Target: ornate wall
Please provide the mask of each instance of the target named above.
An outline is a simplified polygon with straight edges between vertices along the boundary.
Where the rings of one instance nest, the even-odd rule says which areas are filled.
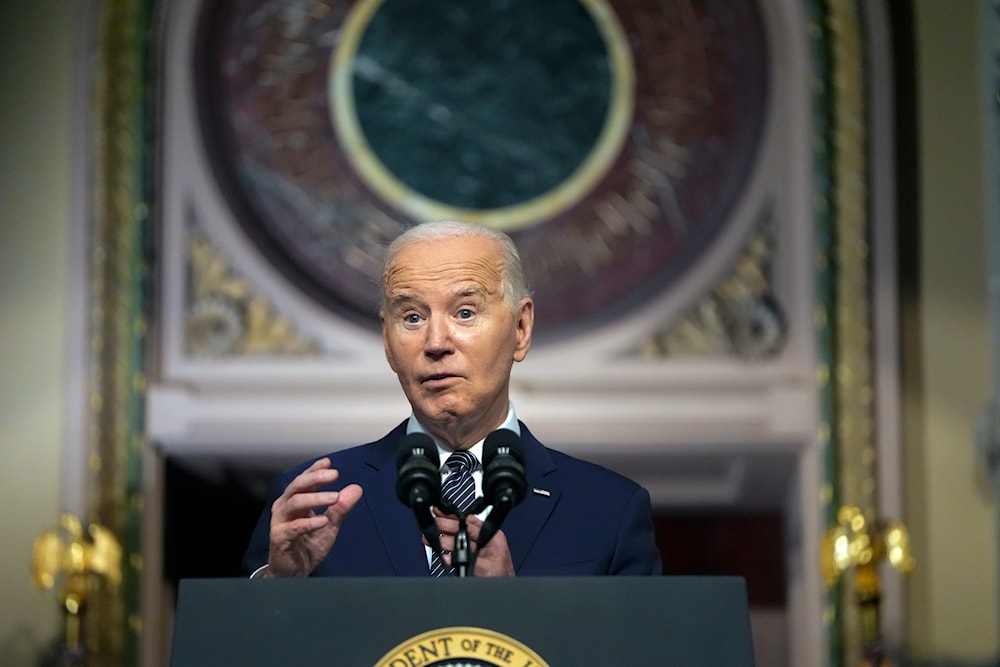
[[[641,0],[481,3],[474,12],[447,2],[358,2],[180,1],[124,3],[104,11],[99,170],[93,264],[95,397],[92,446],[100,462],[94,481],[99,514],[126,535],[134,566],[119,606],[125,637],[107,640],[127,657],[137,655],[138,623],[159,626],[164,597],[157,583],[158,462],[165,455],[300,456],[371,440],[407,414],[385,362],[374,311],[381,248],[405,227],[439,217],[467,218],[510,231],[526,260],[539,308],[538,345],[515,372],[512,393],[520,415],[551,445],[615,466],[646,484],[658,506],[738,507],[766,501],[787,515],[792,664],[821,664],[857,650],[858,634],[849,608],[823,592],[818,570],[820,536],[842,502],[878,513],[877,452],[894,452],[893,432],[875,428],[895,388],[884,386],[885,405],[874,405],[873,332],[883,325],[872,318],[873,210],[881,208],[868,133],[878,102],[865,87],[868,32],[880,13],[848,2],[656,2]],[[145,656],[158,654],[149,632]]]

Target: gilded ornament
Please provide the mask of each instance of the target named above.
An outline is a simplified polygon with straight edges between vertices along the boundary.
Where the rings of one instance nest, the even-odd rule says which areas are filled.
[[[642,350],[648,356],[671,356],[694,355],[734,356],[746,360],[767,359],[778,353],[784,344],[786,332],[782,312],[773,295],[769,277],[769,268],[773,255],[773,239],[767,226],[751,234],[741,254],[734,263],[728,277],[719,283],[678,321],[666,330],[655,333],[643,343]]]
[[[857,506],[843,506],[838,511],[837,522],[829,527],[823,538],[820,550],[820,565],[826,586],[831,589],[849,572],[853,574],[854,598],[860,612],[863,649],[868,665],[883,665],[880,645],[879,606],[881,599],[881,586],[878,567],[883,560],[905,575],[909,575],[915,567],[915,559],[911,551],[908,533],[904,525],[897,521],[870,521]]]
[[[32,581],[37,589],[52,589],[60,579],[64,582],[60,595],[64,616],[65,629],[62,654],[78,658],[85,654],[82,634],[83,626],[83,612],[90,595],[98,590],[100,582],[107,581],[117,585],[122,581],[122,548],[111,531],[96,523],[88,524],[86,531],[78,518],[69,514],[62,514],[59,528],[44,533],[35,540],[32,556]]]
[[[191,239],[190,250],[193,300],[189,306],[185,334],[187,349],[195,356],[216,358],[230,356],[274,354],[315,354],[320,347],[316,342],[305,340],[297,334],[291,322],[275,313],[270,303],[255,293],[248,281],[236,275],[205,235],[197,234]]]

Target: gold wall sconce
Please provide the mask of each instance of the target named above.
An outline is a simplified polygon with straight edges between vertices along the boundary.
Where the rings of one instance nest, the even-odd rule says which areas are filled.
[[[64,513],[60,517],[59,527],[41,534],[34,543],[32,558],[32,583],[40,590],[52,589],[58,583],[63,584],[59,594],[64,623],[63,643],[59,648],[59,666],[86,665],[87,650],[84,634],[83,614],[89,596],[104,580],[117,586],[121,581],[122,548],[111,531],[96,523],[90,523],[85,530],[81,521],[73,515]]]
[[[823,539],[820,555],[822,572],[826,586],[832,589],[848,571],[853,573],[854,599],[860,611],[863,656],[860,664],[866,667],[887,667],[882,646],[879,619],[879,604],[881,599],[880,564],[885,562],[905,575],[912,573],[916,562],[911,550],[908,532],[904,524],[898,521],[870,521],[857,506],[843,506],[838,511],[837,522],[828,529]]]

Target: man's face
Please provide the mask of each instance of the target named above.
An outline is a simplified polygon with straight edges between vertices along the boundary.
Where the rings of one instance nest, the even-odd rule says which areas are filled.
[[[414,243],[400,251],[387,271],[383,335],[386,357],[420,423],[454,447],[467,448],[499,426],[507,416],[509,376],[513,362],[523,360],[530,346],[534,304],[526,298],[515,316],[501,288],[501,259],[498,245],[489,238],[459,237]]]

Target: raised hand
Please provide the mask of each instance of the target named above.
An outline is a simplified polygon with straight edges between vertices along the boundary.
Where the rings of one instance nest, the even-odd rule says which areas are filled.
[[[340,473],[331,467],[328,457],[318,460],[294,479],[272,505],[268,567],[262,576],[273,577],[308,576],[330,552],[334,545],[344,518],[355,506],[364,493],[358,484],[349,485],[338,491],[318,491],[338,479]]]

